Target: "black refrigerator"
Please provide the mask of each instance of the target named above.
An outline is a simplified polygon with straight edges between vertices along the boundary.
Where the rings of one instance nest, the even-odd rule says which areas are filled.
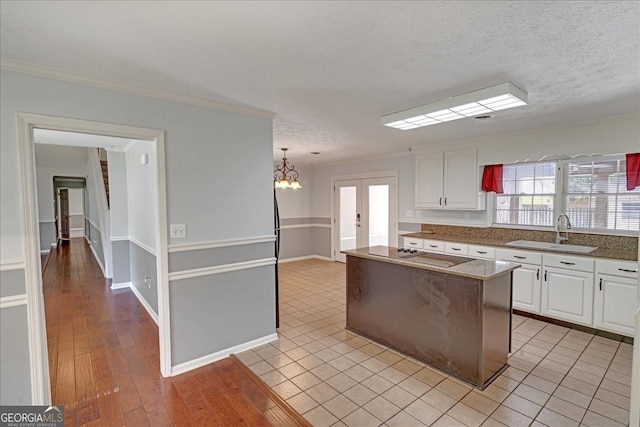
[[[275,299],[276,321],[276,328],[279,328],[279,293],[278,289],[279,285],[278,280],[278,262],[280,246],[280,223],[279,212],[276,194],[276,190],[274,187],[274,222],[275,244],[275,256],[276,260],[275,267]]]

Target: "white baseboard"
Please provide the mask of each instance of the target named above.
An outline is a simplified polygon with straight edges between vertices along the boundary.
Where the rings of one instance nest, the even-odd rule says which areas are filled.
[[[119,289],[128,288],[132,286],[132,283],[130,282],[124,282],[120,283],[112,283],[111,285],[111,289],[114,290]]]
[[[284,263],[297,261],[311,259],[317,259],[329,261],[333,261],[334,260],[329,257],[328,257],[317,255],[310,255],[306,256],[296,257],[291,258],[281,259],[278,260],[278,263]]]
[[[90,244],[90,248],[93,254],[95,259],[99,265],[100,267],[104,277],[106,277],[106,272],[105,268],[94,249],[94,245]]]
[[[173,366],[171,370],[171,376],[175,376],[201,367],[225,358],[232,354],[243,352],[256,347],[269,343],[278,339],[278,334],[274,333],[266,336],[213,353],[196,359]]]
[[[80,238],[85,236],[85,233],[84,228],[77,228],[75,229],[70,229],[70,238]]]
[[[152,308],[146,300],[135,286],[135,285],[131,284],[130,287],[131,290],[145,309],[156,324],[157,325],[159,325],[159,320],[158,315],[154,312]]]
[[[40,250],[40,254],[43,255],[48,254],[50,251],[50,249],[46,249],[44,250]]]

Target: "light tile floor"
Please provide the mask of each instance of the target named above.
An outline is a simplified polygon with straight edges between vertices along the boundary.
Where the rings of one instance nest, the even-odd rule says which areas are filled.
[[[387,426],[391,427],[432,426],[582,426],[597,427],[627,425],[629,418],[632,345],[520,316],[513,315],[513,352],[509,358],[510,367],[485,390],[480,391],[422,363],[345,330],[345,265],[316,259],[280,264],[280,298],[281,322],[277,341],[243,353],[237,356],[309,421],[315,426]]]

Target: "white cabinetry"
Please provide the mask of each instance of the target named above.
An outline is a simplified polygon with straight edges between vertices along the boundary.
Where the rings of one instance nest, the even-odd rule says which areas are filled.
[[[423,240],[418,238],[406,237],[404,237],[404,247],[407,248],[411,248],[422,249],[423,247]]]
[[[482,246],[474,245],[468,245],[468,255],[474,258],[493,260],[495,259],[496,249],[491,247]]]
[[[468,253],[468,245],[466,244],[457,243],[453,242],[445,242],[444,246],[445,250],[445,253],[455,255],[467,255]]]
[[[445,243],[442,241],[438,241],[434,240],[424,239],[423,242],[423,249],[424,251],[435,252],[444,252],[445,250]]]
[[[594,313],[593,324],[597,328],[630,336],[634,336],[635,330],[635,313],[638,303],[638,264],[634,262],[621,261],[597,260],[594,293]]]
[[[559,255],[553,255],[543,254],[543,271],[541,314],[555,318],[589,326],[592,324],[593,312],[594,259]]]
[[[478,209],[479,188],[478,181],[477,153],[475,148],[439,152],[417,154],[415,172],[415,207],[430,209]]]
[[[507,261],[521,264],[521,267],[513,271],[512,281],[513,289],[512,295],[513,307],[525,311],[535,313],[540,313],[541,309],[541,285],[542,255],[538,253],[517,250],[503,249],[496,249],[496,260]]]

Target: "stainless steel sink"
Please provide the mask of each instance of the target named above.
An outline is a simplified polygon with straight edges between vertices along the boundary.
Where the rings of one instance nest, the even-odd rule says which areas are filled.
[[[537,249],[564,252],[582,253],[584,254],[592,252],[599,248],[594,247],[578,245],[564,244],[559,244],[544,242],[521,240],[506,243],[506,246],[517,247],[531,249]]]

